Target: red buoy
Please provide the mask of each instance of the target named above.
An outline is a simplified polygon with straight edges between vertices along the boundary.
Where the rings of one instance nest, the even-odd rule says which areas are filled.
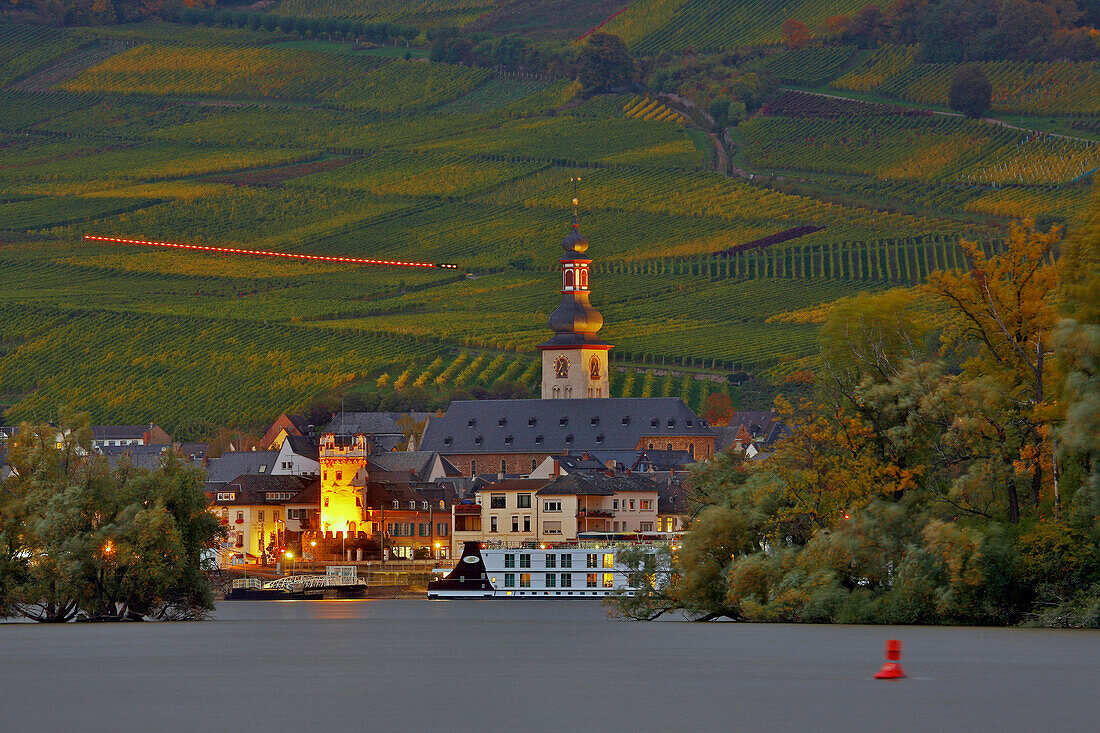
[[[901,641],[892,639],[885,642],[885,651],[886,661],[874,676],[877,679],[898,679],[905,678],[906,676],[900,664],[901,652]]]

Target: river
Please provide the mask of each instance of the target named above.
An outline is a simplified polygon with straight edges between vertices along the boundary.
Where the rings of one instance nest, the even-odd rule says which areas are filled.
[[[815,626],[682,622],[631,623],[607,619],[600,604],[583,601],[366,601],[223,602],[211,622],[41,625],[18,623],[0,625],[0,731],[14,731],[549,730],[932,731],[1100,731],[1100,632],[975,628]],[[905,681],[873,681],[887,638],[902,639]]]

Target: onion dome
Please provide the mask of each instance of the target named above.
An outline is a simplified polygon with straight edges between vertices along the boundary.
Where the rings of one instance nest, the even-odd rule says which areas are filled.
[[[588,240],[579,232],[579,224],[576,216],[574,216],[571,232],[562,240],[562,247],[565,252],[571,254],[584,254],[587,250],[589,245]]]

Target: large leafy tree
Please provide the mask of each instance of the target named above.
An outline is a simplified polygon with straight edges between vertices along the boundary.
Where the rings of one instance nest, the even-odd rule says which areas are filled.
[[[7,457],[15,473],[0,488],[0,610],[44,622],[65,622],[80,615],[96,619],[151,618],[198,618],[212,608],[212,597],[203,564],[205,553],[213,546],[221,530],[215,517],[208,512],[201,471],[183,466],[170,452],[156,471],[137,470],[125,462],[112,471],[104,458],[92,452],[87,416],[64,415],[61,428],[44,425],[22,425]]]
[[[631,81],[634,71],[633,61],[623,41],[617,36],[605,33],[595,33],[589,37],[587,42],[578,55],[578,78],[586,95],[627,86]]]

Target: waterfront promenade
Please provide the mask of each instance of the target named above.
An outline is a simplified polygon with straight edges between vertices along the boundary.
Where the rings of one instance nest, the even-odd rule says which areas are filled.
[[[409,601],[228,602],[220,604],[214,622],[170,624],[0,624],[0,730],[158,731],[409,730],[514,730],[975,731],[1095,731],[1100,713],[1094,682],[1100,675],[1100,632],[975,628],[799,626],[669,622],[633,623],[608,620],[599,604],[580,601],[509,601],[437,602]],[[902,638],[907,681],[885,682],[873,680],[886,638]]]

